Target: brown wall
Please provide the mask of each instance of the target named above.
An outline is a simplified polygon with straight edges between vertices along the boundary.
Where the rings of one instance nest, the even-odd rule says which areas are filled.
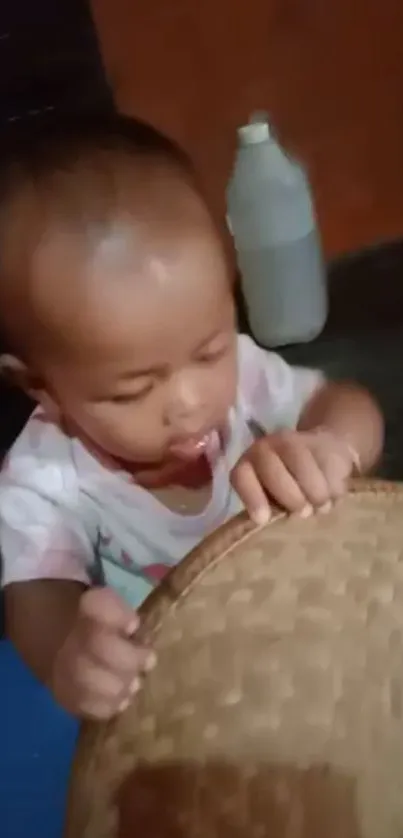
[[[197,0],[93,0],[93,8],[107,70],[120,108],[153,121],[185,144],[204,174],[215,205],[221,212],[224,205],[224,188],[230,169],[236,125],[244,120],[252,109],[268,108],[284,140],[301,154],[309,166],[327,251],[331,254],[393,236],[403,235],[403,0]]]

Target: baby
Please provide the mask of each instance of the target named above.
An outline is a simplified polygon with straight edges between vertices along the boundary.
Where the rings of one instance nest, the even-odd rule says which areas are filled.
[[[278,355],[262,351],[250,338],[236,333],[232,277],[221,240],[189,162],[175,145],[148,126],[119,116],[58,126],[38,125],[27,138],[18,134],[0,139],[0,322],[7,349],[1,360],[2,372],[33,397],[38,405],[5,461],[0,482],[0,537],[8,633],[30,668],[48,685],[64,708],[80,716],[105,719],[124,709],[155,662],[153,652],[136,643],[137,607],[157,582],[212,530],[245,507],[258,526],[268,521],[272,502],[303,516],[326,508],[343,493],[353,469],[368,470],[382,448],[383,427],[380,413],[368,393],[353,385],[327,383],[321,372],[288,366]]]

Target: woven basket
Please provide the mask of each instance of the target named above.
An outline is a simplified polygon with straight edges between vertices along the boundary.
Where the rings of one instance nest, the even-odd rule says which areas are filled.
[[[143,631],[158,653],[159,663],[126,713],[107,725],[87,725],[82,731],[72,781],[65,838],[270,838],[403,838],[403,487],[380,483],[360,483],[330,514],[303,521],[277,514],[270,525],[256,530],[243,515],[226,525],[189,556],[143,606]]]

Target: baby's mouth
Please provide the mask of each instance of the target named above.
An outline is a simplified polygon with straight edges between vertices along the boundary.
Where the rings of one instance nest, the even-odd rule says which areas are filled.
[[[212,431],[198,436],[190,436],[177,441],[173,443],[169,446],[169,453],[180,459],[189,460],[195,460],[205,453],[211,439]]]

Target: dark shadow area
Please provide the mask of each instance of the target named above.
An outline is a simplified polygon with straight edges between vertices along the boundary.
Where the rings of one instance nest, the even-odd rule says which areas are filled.
[[[98,109],[112,106],[112,96],[106,81],[88,0],[60,0],[56,3],[51,0],[14,0],[0,5],[0,125],[10,120],[28,120],[50,110],[61,111],[74,108]]]
[[[117,838],[132,838],[136,835],[161,838],[363,838],[357,823],[355,807],[355,781],[324,766],[314,766],[304,770],[288,765],[281,766],[256,764],[251,771],[222,761],[197,765],[190,763],[168,763],[164,765],[140,764],[122,786],[118,799],[120,822]]]

